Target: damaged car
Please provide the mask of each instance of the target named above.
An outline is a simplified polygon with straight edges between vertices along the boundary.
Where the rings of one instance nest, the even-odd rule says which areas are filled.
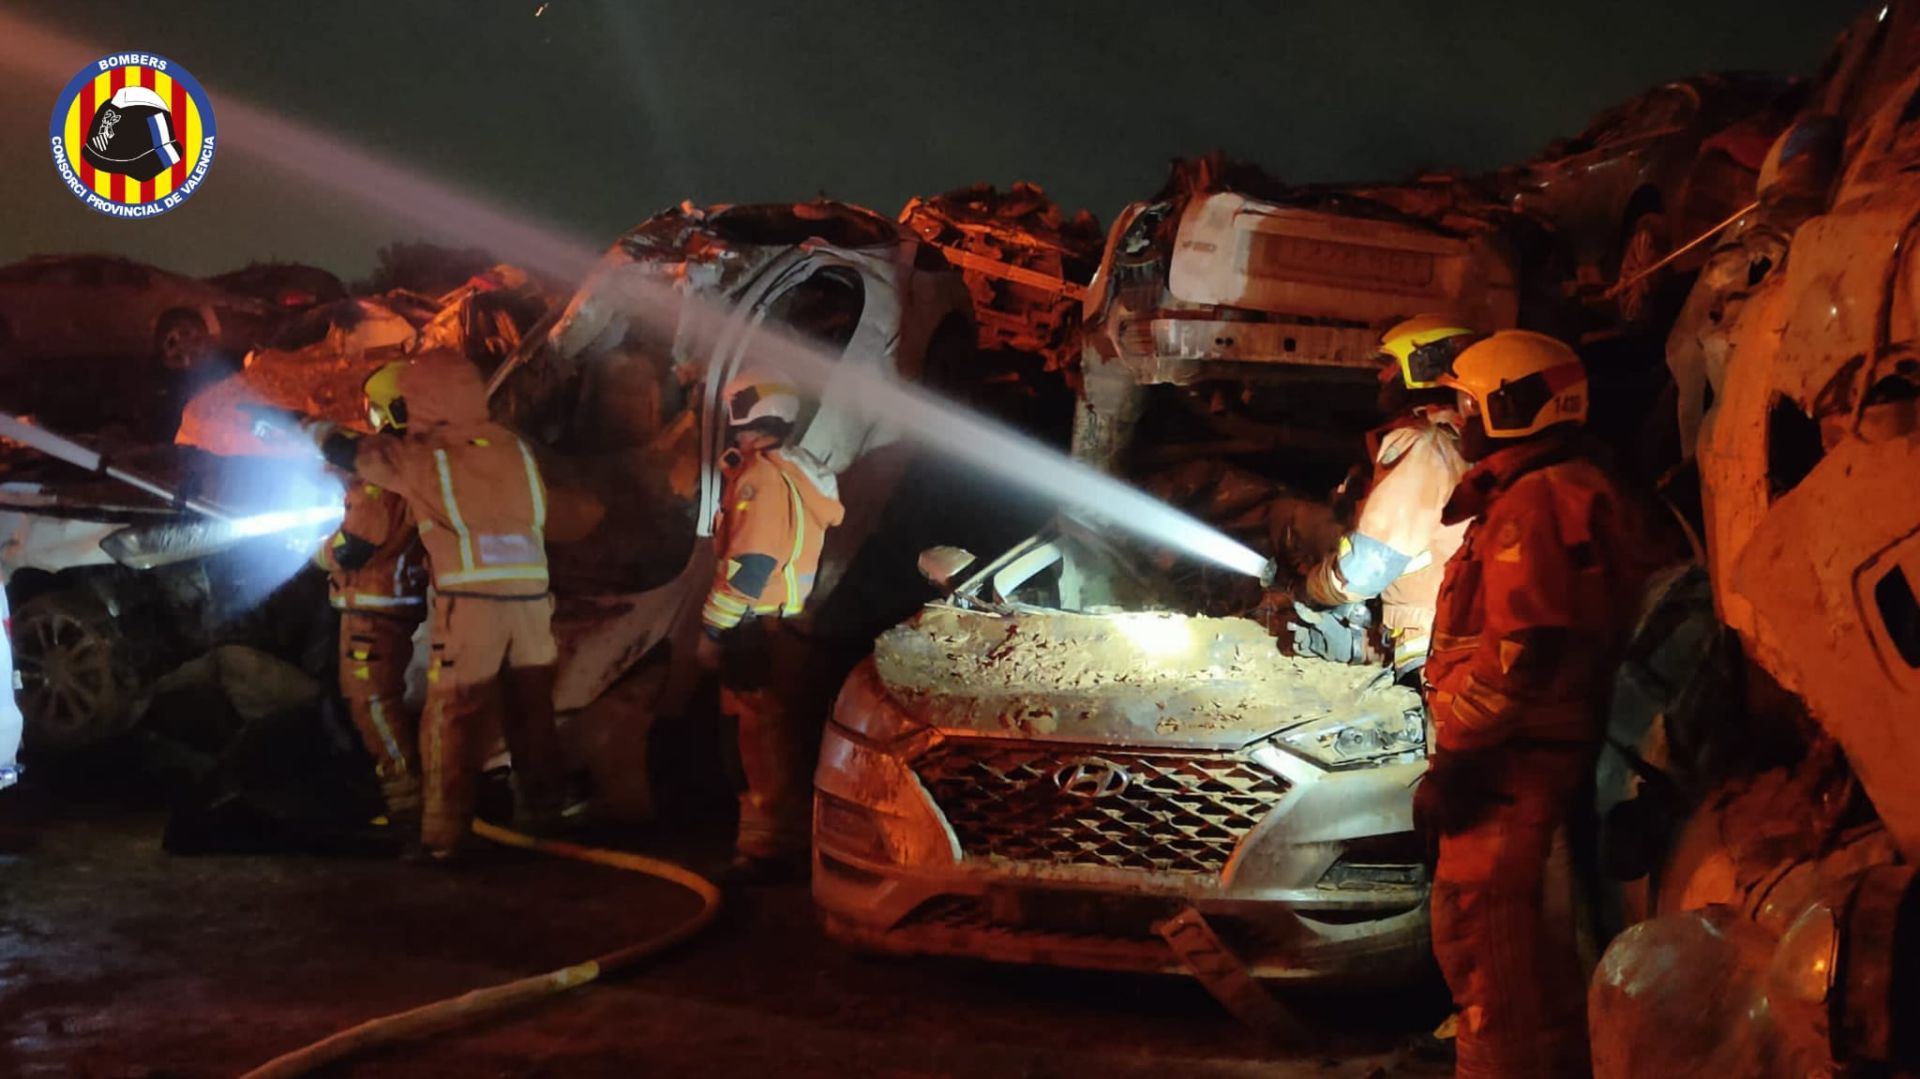
[[[1084,387],[1075,421],[1074,456],[1109,471],[1120,471],[1149,387],[1226,384],[1229,391],[1205,404],[1204,412],[1231,422],[1251,397],[1285,398],[1292,403],[1282,430],[1261,422],[1219,424],[1222,441],[1341,439],[1369,424],[1327,404],[1358,398],[1369,405],[1378,373],[1374,358],[1380,327],[1421,312],[1445,312],[1490,330],[1515,326],[1521,311],[1516,251],[1497,223],[1429,220],[1384,201],[1349,191],[1282,186],[1255,168],[1214,157],[1177,163],[1165,188],[1155,198],[1128,206],[1114,222],[1085,303],[1081,375]]]
[[[1600,114],[1577,135],[1553,141],[1537,159],[1498,173],[1491,182],[1504,202],[1552,227],[1582,281],[1612,287],[1608,294],[1618,319],[1631,327],[1652,322],[1658,297],[1667,280],[1651,271],[1669,252],[1727,219],[1753,199],[1757,174],[1767,148],[1798,107],[1805,87],[1797,80],[1775,75],[1731,73],[1699,76],[1664,83]],[[1703,252],[1678,267],[1698,268]]]
[[[1920,1062],[1920,1050],[1906,1028],[1915,1001],[1904,973],[1920,963],[1913,923],[1920,906],[1920,803],[1911,780],[1920,748],[1907,721],[1920,680],[1920,525],[1913,490],[1920,449],[1920,263],[1913,254],[1920,211],[1920,81],[1911,62],[1920,41],[1920,7],[1898,2],[1865,13],[1845,38],[1816,97],[1842,127],[1844,153],[1831,199],[1793,231],[1782,256],[1732,310],[1699,449],[1712,608],[1726,624],[1722,678],[1740,703],[1720,724],[1689,731],[1663,710],[1637,745],[1638,803],[1668,801],[1674,808],[1640,823],[1663,856],[1635,866],[1649,896],[1650,916],[1618,937],[1605,954],[1591,994],[1597,1076],[1699,1073],[1770,1075],[1910,1073]]]
[[[138,723],[152,686],[164,673],[222,643],[246,643],[324,670],[330,641],[323,580],[299,572],[340,515],[340,485],[317,466],[294,473],[281,461],[239,462],[166,445],[125,448],[114,460],[198,505],[218,506],[223,516],[211,517],[108,478],[10,446],[0,473],[0,563],[5,569],[28,752],[63,752],[99,745]]]
[[[864,949],[1115,970],[1195,974],[1179,941],[1183,918],[1198,920],[1254,977],[1362,982],[1407,978],[1427,960],[1426,866],[1411,824],[1412,788],[1427,766],[1425,719],[1418,696],[1383,669],[1284,655],[1263,626],[1247,619],[1183,614],[1152,557],[1066,525],[1036,537],[960,578],[947,596],[878,639],[873,657],[854,671],[834,708],[816,778],[814,897],[830,936]],[[967,561],[952,550],[929,553],[932,564]]]

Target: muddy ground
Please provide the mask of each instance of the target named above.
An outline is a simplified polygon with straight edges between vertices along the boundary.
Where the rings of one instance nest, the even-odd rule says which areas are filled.
[[[670,886],[600,868],[502,851],[462,870],[432,869],[376,859],[281,855],[179,857],[160,850],[163,813],[114,801],[57,802],[30,789],[0,795],[0,1076],[94,1079],[225,1077],[368,1017],[573,962],[654,932],[690,911],[691,898]],[[1314,995],[1303,1002],[1334,1043],[1310,1053],[1263,1048],[1190,982],[954,963],[854,958],[822,938],[813,924],[803,884],[736,893],[719,925],[670,956],[612,983],[597,985],[480,1030],[451,1034],[324,1072],[332,1076],[625,1076],[634,1075],[962,1077],[1313,1076],[1329,1079],[1433,1073],[1395,1048],[1433,1017],[1431,994]],[[626,838],[630,845],[710,863],[725,853],[724,833]]]

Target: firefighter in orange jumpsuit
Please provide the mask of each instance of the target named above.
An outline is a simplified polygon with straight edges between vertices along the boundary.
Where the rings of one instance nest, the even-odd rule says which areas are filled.
[[[1584,428],[1588,404],[1586,371],[1574,351],[1553,338],[1524,331],[1502,331],[1464,349],[1437,382],[1459,394],[1463,453],[1474,463],[1447,506],[1445,520],[1474,522],[1444,574],[1425,679],[1436,735],[1429,771],[1416,792],[1416,818],[1439,839],[1431,903],[1434,949],[1459,1009],[1456,1075],[1463,1077],[1565,1077],[1588,1073],[1584,980],[1573,946],[1574,930],[1542,913],[1554,836],[1572,817],[1590,780],[1602,735],[1608,687],[1628,634],[1649,563],[1644,518],[1596,460]]]
[[[544,537],[547,493],[535,458],[520,438],[488,417],[483,383],[475,367],[457,352],[437,349],[377,373],[374,381],[390,377],[407,415],[407,432],[400,438],[353,438],[320,424],[308,427],[329,462],[405,499],[426,550],[433,589],[427,698],[420,731],[424,794],[421,840],[428,853],[443,859],[456,853],[471,824],[482,757],[497,722],[512,756],[514,789],[521,826],[542,830],[557,824],[566,792],[552,700],[557,651],[550,624],[552,611]]]
[[[1468,465],[1459,449],[1459,421],[1452,391],[1437,387],[1435,380],[1461,350],[1481,336],[1448,316],[1425,315],[1402,321],[1382,335],[1381,358],[1385,363],[1381,410],[1394,418],[1368,435],[1373,476],[1352,531],[1306,576],[1306,594],[1313,603],[1336,611],[1380,596],[1382,621],[1392,648],[1392,663],[1398,676],[1408,679],[1425,663],[1436,598],[1445,564],[1460,545],[1467,522],[1442,523],[1442,510]],[[1364,625],[1299,608],[1310,641],[1302,650],[1348,662],[1365,653],[1360,647],[1326,647],[1317,642],[1338,636],[1342,627],[1364,632]]]
[[[803,869],[809,848],[811,816],[810,762],[801,750],[806,740],[793,728],[791,710],[776,692],[776,669],[803,661],[804,648],[788,621],[801,615],[812,590],[826,532],[844,519],[835,478],[802,450],[785,447],[801,406],[796,390],[769,377],[749,375],[737,379],[724,391],[731,445],[722,460],[725,482],[715,527],[716,573],[704,605],[700,662],[720,670],[722,714],[736,725],[740,764],[744,779],[734,861],[723,877],[731,883],[754,883],[796,874]]]
[[[418,534],[404,500],[397,493],[368,482],[354,481],[347,487],[343,521],[316,557],[329,574],[331,603],[339,612],[339,686],[352,720],[375,765],[390,823],[397,829],[418,829],[421,803],[417,719],[404,707],[404,678],[413,650],[412,636],[425,611],[426,569]],[[398,437],[406,425],[405,408],[398,403],[398,387],[382,371],[366,384],[370,422],[381,437]]]

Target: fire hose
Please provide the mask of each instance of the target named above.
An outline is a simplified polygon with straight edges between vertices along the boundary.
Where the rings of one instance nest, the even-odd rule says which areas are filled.
[[[631,967],[694,936],[717,918],[721,904],[720,890],[707,879],[676,864],[636,854],[535,838],[477,820],[472,828],[477,835],[498,843],[648,875],[681,886],[699,897],[703,906],[695,915],[661,933],[578,964],[488,987],[391,1015],[372,1019],[272,1060],[244,1074],[240,1079],[291,1079],[361,1052],[462,1027],[588,984]]]

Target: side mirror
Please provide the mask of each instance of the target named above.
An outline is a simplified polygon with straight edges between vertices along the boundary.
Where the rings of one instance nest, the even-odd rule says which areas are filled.
[[[925,550],[920,554],[917,565],[920,573],[926,580],[944,593],[952,592],[956,577],[976,562],[976,556],[961,548],[950,546],[936,546]]]

